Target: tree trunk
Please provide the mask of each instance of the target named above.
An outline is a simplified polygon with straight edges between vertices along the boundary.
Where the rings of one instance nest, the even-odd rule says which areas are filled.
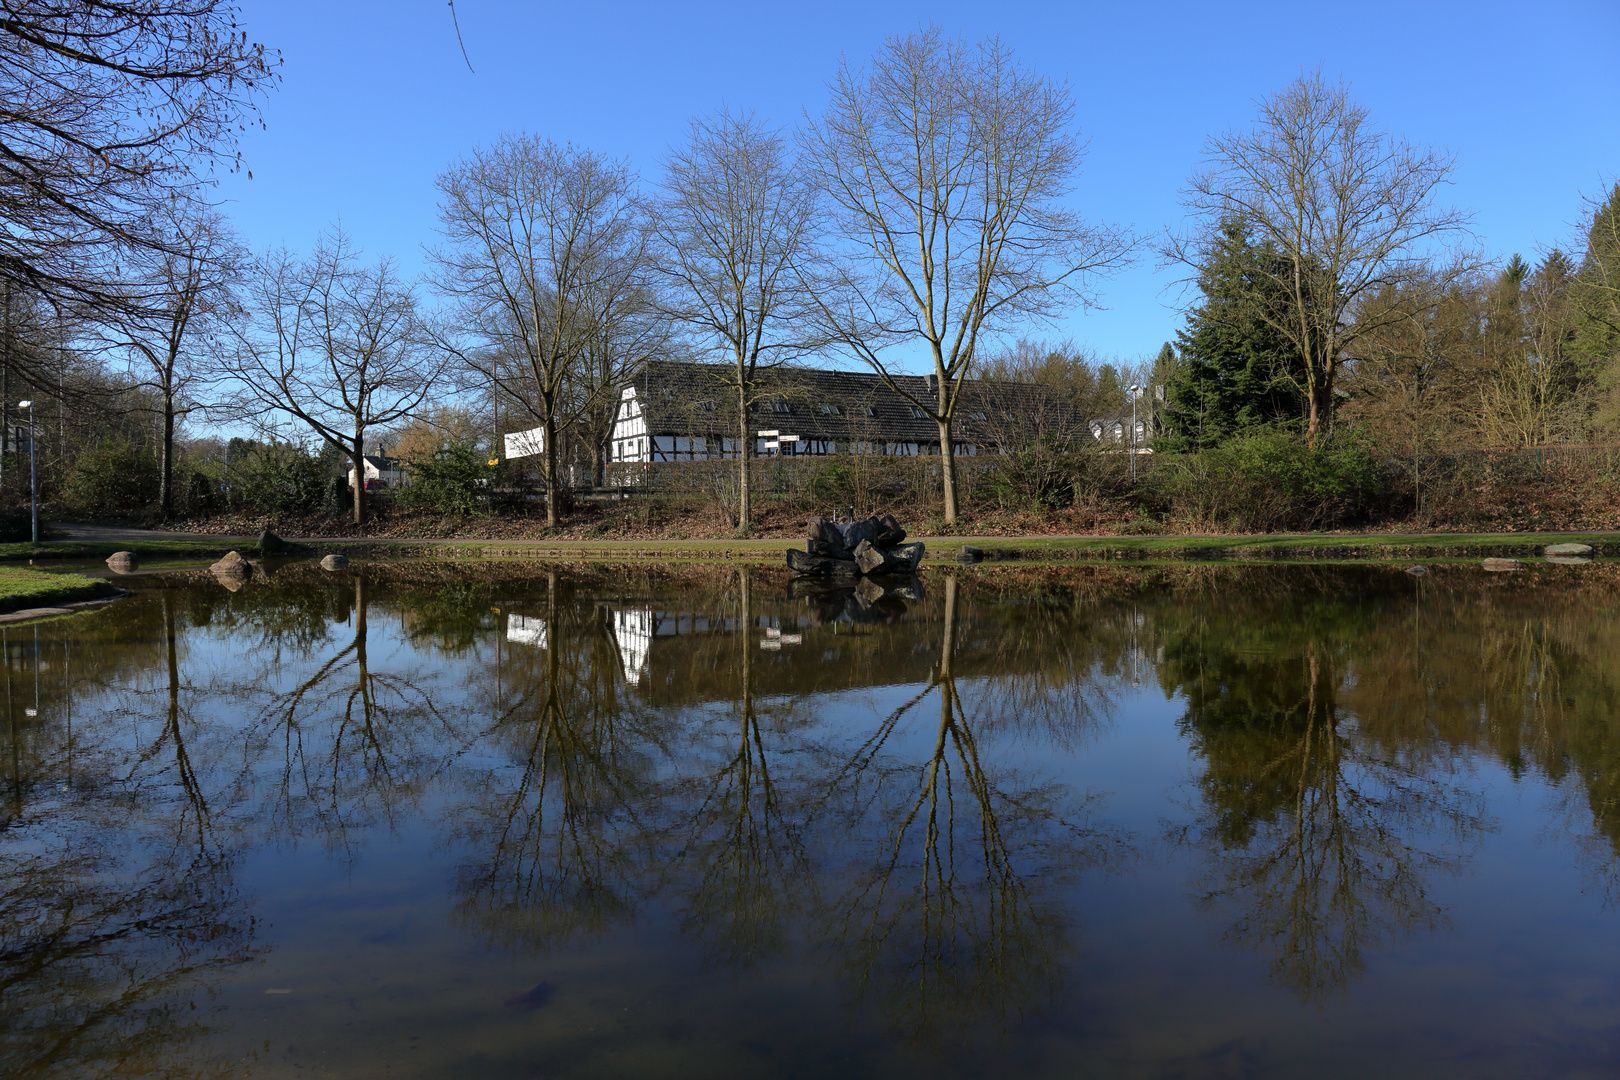
[[[364,497],[365,471],[363,435],[365,429],[357,428],[351,453],[354,468],[353,499],[353,523],[359,527],[365,520],[365,502]]]
[[[750,529],[752,513],[749,463],[752,440],[749,436],[749,418],[747,412],[747,392],[746,381],[739,377],[738,473],[739,490],[738,531],[742,532]]]
[[[593,486],[599,488],[606,486],[605,471],[605,466],[607,455],[605,445],[602,441],[593,439],[592,446],[592,468],[591,473]]]
[[[559,520],[558,509],[558,476],[555,437],[555,421],[548,417],[542,425],[544,444],[544,468],[546,488],[546,524],[549,529],[557,526]]]
[[[951,434],[951,422],[949,418],[938,421],[940,440],[944,510],[944,520],[948,523],[955,522],[958,518],[956,475]]]
[[[161,454],[159,508],[161,521],[170,518],[172,502],[172,466],[175,420],[172,388],[165,387],[164,394],[163,424]]]

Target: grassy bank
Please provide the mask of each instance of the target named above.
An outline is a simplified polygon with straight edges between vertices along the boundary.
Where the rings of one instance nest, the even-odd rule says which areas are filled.
[[[1236,536],[916,537],[928,545],[928,563],[954,562],[962,546],[970,544],[983,550],[987,560],[1036,563],[1115,560],[1198,561],[1218,560],[1369,561],[1482,558],[1487,556],[1534,557],[1548,544],[1588,543],[1600,554],[1620,553],[1620,532],[1586,533],[1487,533],[1467,534],[1313,533]],[[786,548],[800,544],[785,539],[617,540],[385,540],[334,539],[310,541],[292,559],[340,551],[356,558],[553,559],[572,561],[736,561],[764,565],[781,564]],[[138,542],[70,541],[0,545],[0,563],[37,559],[104,559],[115,551],[134,551],[146,566],[215,560],[231,549],[256,559],[261,554],[254,545],[203,539]]]
[[[1210,537],[917,537],[928,546],[927,564],[953,563],[964,544],[981,548],[987,560],[1031,563],[1128,560],[1175,561],[1240,560],[1337,561],[1375,561],[1535,557],[1550,543],[1586,543],[1600,553],[1620,552],[1620,533],[1554,534],[1317,534]],[[782,563],[789,540],[757,540],[400,542],[378,543],[322,542],[319,549],[343,550],[356,557],[514,558],[580,560],[734,561],[772,565]]]
[[[77,574],[49,573],[17,567],[0,567],[0,612],[10,612],[29,608],[44,607],[109,596],[119,591],[110,582]]]

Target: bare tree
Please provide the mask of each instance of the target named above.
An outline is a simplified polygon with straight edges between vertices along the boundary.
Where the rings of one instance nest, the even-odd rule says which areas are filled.
[[[240,385],[234,404],[238,414],[261,414],[267,410],[287,415],[342,450],[354,466],[353,512],[356,525],[365,522],[364,457],[367,432],[396,422],[414,413],[437,384],[448,359],[428,341],[412,287],[400,281],[389,259],[364,267],[343,232],[335,230],[320,241],[309,258],[300,260],[284,249],[260,258],[250,277],[243,316],[235,321],[227,371]]]
[[[449,245],[432,253],[438,265],[435,284],[455,305],[454,323],[441,341],[474,377],[542,429],[548,527],[558,524],[558,438],[620,384],[627,371],[588,378],[584,369],[593,347],[598,361],[611,354],[626,366],[639,358],[601,351],[608,312],[625,310],[613,300],[645,292],[648,240],[632,190],[633,180],[626,164],[520,133],[507,136],[448,169],[439,179],[441,230]]]
[[[750,417],[761,372],[778,366],[815,347],[811,299],[800,271],[813,242],[817,200],[784,139],[752,115],[725,112],[693,121],[689,141],[667,157],[662,197],[654,221],[660,244],[660,271],[673,288],[670,314],[726,359],[724,388],[737,404],[738,529],[750,528],[752,511],[749,466],[754,441]]]
[[[103,344],[126,358],[135,375],[136,385],[152,392],[161,410],[159,510],[165,519],[171,513],[175,424],[200,406],[194,392],[208,379],[212,351],[198,341],[209,338],[229,315],[234,301],[232,290],[245,256],[221,215],[209,211],[186,217],[183,203],[167,221],[161,247],[144,253],[123,285],[124,302],[112,310],[100,333]]]
[[[945,40],[937,28],[887,41],[867,69],[857,72],[844,65],[830,86],[832,103],[806,136],[804,162],[832,203],[840,245],[828,280],[818,287],[818,306],[829,337],[873,368],[896,391],[938,424],[942,458],[945,519],[954,522],[958,515],[952,435],[958,395],[983,338],[1022,322],[1055,315],[1066,302],[1094,303],[1088,287],[1098,273],[1124,263],[1133,241],[1119,229],[1089,225],[1063,204],[1082,157],[1082,146],[1070,128],[1075,107],[1069,90],[1016,63],[1009,49],[994,37],[976,45]],[[886,349],[895,344],[925,345],[933,371],[932,392],[915,397],[895,381]]]
[[[22,0],[6,3],[0,13],[0,161],[0,279],[60,302],[115,305],[120,298],[107,279],[132,250],[164,246],[164,237],[151,226],[173,199],[193,196],[217,163],[238,164],[234,145],[244,120],[255,112],[258,93],[274,82],[280,61],[238,28],[236,7],[227,0],[121,0],[112,4],[69,0]]]
[[[1248,229],[1257,244],[1269,244],[1280,256],[1262,271],[1275,287],[1255,290],[1259,316],[1291,342],[1303,359],[1300,389],[1309,406],[1307,439],[1312,445],[1332,414],[1336,381],[1348,350],[1357,339],[1408,317],[1401,309],[1367,302],[1381,292],[1421,274],[1435,275],[1429,261],[1435,246],[1465,233],[1468,217],[1435,201],[1438,189],[1449,181],[1455,163],[1451,157],[1398,139],[1371,126],[1365,109],[1352,99],[1345,84],[1329,84],[1317,70],[1260,101],[1260,118],[1253,128],[1212,137],[1183,197],[1196,222],[1192,235],[1171,239],[1166,253],[1192,266],[1202,265],[1224,227],[1235,223]],[[1431,295],[1443,295],[1449,280],[1477,268],[1475,259],[1451,258]]]

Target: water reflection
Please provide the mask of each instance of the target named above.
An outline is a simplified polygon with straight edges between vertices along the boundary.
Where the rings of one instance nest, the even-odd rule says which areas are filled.
[[[204,1071],[241,1056],[228,1040],[204,1039],[208,990],[265,947],[237,869],[254,852],[313,853],[351,868],[381,836],[425,827],[448,866],[449,915],[462,934],[509,953],[554,958],[665,918],[711,969],[760,980],[807,963],[834,981],[846,1008],[911,1041],[937,1047],[1004,1043],[1084,992],[1085,943],[1096,935],[1076,892],[1102,868],[1129,874],[1146,859],[1186,858],[1189,889],[1219,938],[1265,959],[1274,980],[1304,1001],[1329,1001],[1398,944],[1444,933],[1452,917],[1436,886],[1467,868],[1498,826],[1472,761],[1497,759],[1514,775],[1542,777],[1561,798],[1546,827],[1605,889],[1620,880],[1620,742],[1613,733],[1620,635],[1610,614],[1618,583],[1603,567],[1581,567],[1582,590],[1437,573],[1417,582],[1390,571],[1201,568],[992,572],[838,590],[752,569],[677,572],[378,566],[338,577],[293,565],[231,592],[208,580],[134,579],[135,597],[85,617],[0,632],[6,695],[0,819],[0,1064],[6,1076],[93,1075],[143,1059]],[[1119,820],[1108,792],[1074,783],[1065,768],[1129,722],[1122,707],[1155,684],[1173,702],[1189,771],[1179,801],[1166,806],[1171,846]]]

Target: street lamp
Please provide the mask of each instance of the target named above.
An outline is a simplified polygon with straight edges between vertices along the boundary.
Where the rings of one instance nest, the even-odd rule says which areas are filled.
[[[1133,484],[1136,477],[1136,456],[1137,452],[1136,443],[1136,402],[1141,387],[1135,383],[1128,387],[1132,406],[1130,438],[1130,474]]]
[[[31,399],[18,402],[19,408],[28,408],[30,419],[30,473],[32,542],[38,545],[39,539],[38,491],[36,465],[34,403]]]

